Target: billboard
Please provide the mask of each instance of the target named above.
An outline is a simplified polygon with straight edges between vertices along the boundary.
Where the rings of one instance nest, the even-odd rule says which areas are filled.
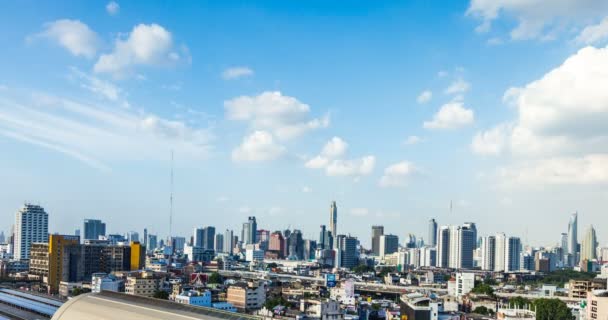
[[[335,287],[336,285],[336,274],[326,274],[325,277],[325,286],[329,288],[330,287]]]

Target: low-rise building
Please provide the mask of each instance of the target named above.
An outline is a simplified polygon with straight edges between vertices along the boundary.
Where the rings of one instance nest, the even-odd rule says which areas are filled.
[[[134,272],[130,273],[126,276],[125,287],[125,294],[149,297],[153,297],[155,292],[163,289],[165,275],[151,272],[143,271],[145,272]]]
[[[119,279],[113,275],[109,275],[105,273],[95,273],[92,275],[91,288],[92,293],[98,293],[102,291],[124,292],[125,288],[124,281],[121,279]]]
[[[228,287],[226,301],[234,305],[239,310],[244,310],[246,311],[260,309],[264,304],[266,300],[266,289],[264,284],[250,282],[248,283],[237,283]]]
[[[608,319],[608,290],[592,290],[594,291],[588,292],[587,299],[586,311],[587,319],[591,320],[596,319]]]
[[[587,293],[592,290],[592,281],[586,280],[575,280],[573,279],[569,281],[569,295],[568,293],[569,298],[574,299],[586,299],[587,297]]]
[[[344,316],[340,309],[340,305],[337,301],[331,300],[321,301],[317,300],[302,299],[300,302],[300,312],[305,314],[307,318],[326,320],[337,320],[344,319]]]
[[[178,303],[198,306],[205,307],[212,307],[212,295],[210,291],[206,290],[201,292],[194,290],[187,290],[189,291],[184,291],[175,297],[175,301]]]
[[[467,294],[474,288],[475,282],[475,273],[466,273],[460,272],[456,273],[456,277],[451,279],[448,283],[448,294],[452,296],[459,297]]]

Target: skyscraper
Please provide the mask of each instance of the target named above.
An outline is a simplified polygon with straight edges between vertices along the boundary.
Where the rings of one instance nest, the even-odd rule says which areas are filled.
[[[241,236],[242,240],[245,245],[250,244],[255,244],[257,241],[257,225],[256,218],[253,216],[249,216],[247,222],[243,223],[243,227]]]
[[[582,240],[581,246],[580,259],[581,263],[585,261],[589,261],[593,260],[597,258],[596,251],[597,253],[597,244],[596,233],[594,228],[591,224],[586,232],[584,237]]]
[[[287,255],[286,248],[286,242],[283,236],[280,231],[276,231],[271,234],[269,242],[269,250],[274,251],[278,253],[279,257],[283,258]]]
[[[458,269],[462,268],[469,269],[473,267],[473,254],[476,244],[476,229],[474,224],[470,223],[466,223],[462,226],[449,226],[449,259],[448,267]]]
[[[99,236],[106,236],[106,224],[100,220],[94,219],[85,219],[83,225],[83,240],[88,240],[92,239],[95,240],[99,239]]]
[[[326,249],[326,227],[325,225],[321,225],[320,227],[320,231],[318,244],[318,248],[322,249]]]
[[[450,236],[450,231],[448,226],[441,226],[439,229],[437,239],[437,267],[447,268],[449,264]]]
[[[14,259],[18,260],[25,259],[29,259],[30,248],[32,243],[48,243],[49,236],[48,231],[48,215],[41,206],[26,203],[24,206],[17,211],[15,219],[14,240]]]
[[[216,253],[219,253],[224,252],[224,238],[223,234],[219,233],[217,234],[215,234],[214,249]]]
[[[505,261],[506,239],[506,235],[503,233],[497,233],[495,237],[495,260],[494,271],[505,271]]]
[[[428,236],[427,241],[429,246],[433,247],[437,245],[437,230],[438,226],[436,221],[434,220],[436,219],[432,219],[429,221],[429,225]]]
[[[577,213],[573,213],[570,218],[568,226],[568,254],[570,254],[572,260],[570,265],[576,265],[578,262],[578,237],[577,233],[578,229],[577,217]]]
[[[520,263],[521,243],[520,238],[516,237],[509,237],[506,239],[504,263],[505,267],[505,272],[512,272],[520,270]]]
[[[5,242],[5,236],[3,231],[0,231],[0,244],[4,244]]]
[[[330,209],[330,222],[329,226],[332,236],[336,237],[337,233],[337,206],[335,201],[334,200],[331,204]]]
[[[192,246],[195,247],[203,247],[204,239],[204,228],[195,228],[193,233],[193,237]]]
[[[385,234],[384,233],[384,228],[383,226],[375,225],[377,226],[372,226],[372,233],[371,237],[372,243],[372,251],[373,255],[378,256],[382,255],[382,253],[380,249],[380,237]]]
[[[157,236],[152,234],[148,234],[147,247],[146,245],[147,250],[153,251],[154,250],[158,247]]]
[[[203,241],[203,245],[201,246],[205,249],[209,250],[213,250],[215,246],[215,227],[211,226],[207,226],[209,227],[204,228]]]
[[[481,248],[481,269],[484,270],[493,271],[495,268],[495,261],[496,253],[495,255],[496,245],[496,238],[493,236],[482,237]]]
[[[356,237],[353,237],[344,235],[340,235],[336,237],[336,267],[348,268],[352,268],[358,265],[358,260],[356,247],[358,241]]]
[[[388,235],[381,235],[379,238],[379,257],[383,257],[388,254],[391,254],[398,251],[399,245],[399,240],[398,236],[394,235],[386,234]]]
[[[225,253],[232,254],[235,244],[233,231],[231,230],[226,229],[224,233],[224,243],[223,248]]]

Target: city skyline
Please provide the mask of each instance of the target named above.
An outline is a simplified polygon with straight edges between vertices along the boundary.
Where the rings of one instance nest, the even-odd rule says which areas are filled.
[[[431,217],[441,226],[473,221],[484,236],[501,232],[521,238],[522,245],[555,245],[570,214],[577,212],[580,227],[593,224],[599,243],[605,245],[608,172],[604,118],[608,116],[608,99],[602,86],[608,60],[607,35],[601,33],[601,14],[608,4],[593,0],[593,10],[553,8],[538,16],[532,7],[499,4],[499,15],[479,1],[454,2],[440,6],[422,3],[358,3],[348,7],[319,1],[292,3],[240,4],[229,1],[172,8],[172,15],[165,15],[167,7],[153,3],[119,3],[108,11],[106,0],[78,3],[3,3],[0,18],[6,50],[0,53],[0,136],[1,213],[11,218],[24,202],[40,203],[49,215],[49,231],[72,235],[86,218],[104,220],[110,233],[149,232],[160,236],[168,234],[171,152],[175,152],[174,234],[190,235],[193,221],[238,233],[249,215],[257,217],[259,226],[272,231],[297,226],[306,238],[317,239],[319,223],[329,227],[328,206],[334,199],[339,206],[338,234],[353,234],[369,247],[369,226],[383,225],[385,234],[426,236]],[[0,230],[8,235],[13,219],[2,219]],[[560,89],[559,83],[573,83],[569,90]]]

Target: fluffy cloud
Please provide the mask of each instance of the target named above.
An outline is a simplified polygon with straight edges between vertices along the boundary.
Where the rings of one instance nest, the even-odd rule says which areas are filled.
[[[436,113],[431,121],[424,122],[423,127],[429,129],[453,129],[463,127],[471,124],[474,120],[474,112],[470,109],[466,109],[461,102],[453,101],[442,106],[438,112]]]
[[[404,143],[406,145],[412,145],[417,144],[421,142],[422,142],[422,138],[421,138],[417,136],[413,135],[407,138]]]
[[[244,77],[251,76],[254,74],[254,71],[248,67],[232,67],[227,69],[222,72],[222,78],[226,80],[230,80],[237,79]]]
[[[169,65],[175,63],[183,58],[175,49],[173,45],[173,38],[171,33],[161,26],[157,24],[138,24],[133,29],[125,39],[120,38],[116,40],[113,52],[101,55],[94,66],[94,71],[100,73],[108,73],[121,76],[130,72],[130,69],[137,65]]]
[[[66,49],[74,56],[83,56],[89,58],[93,58],[97,52],[98,40],[97,34],[93,31],[85,24],[78,20],[61,19],[51,22],[45,24],[42,32],[32,37],[27,38],[29,42],[37,38],[45,38],[53,41],[64,47]]]
[[[591,19],[603,17],[608,9],[608,2],[604,0],[538,0],[524,1],[502,0],[472,0],[466,14],[482,19],[482,24],[475,29],[479,32],[488,32],[491,28],[491,24],[502,16],[517,19],[517,25],[510,32],[511,38],[516,40],[540,38],[544,39],[551,38],[555,32],[567,25],[578,25]]]
[[[409,178],[414,174],[418,172],[418,169],[411,163],[407,161],[403,161],[398,163],[393,164],[384,169],[384,173],[379,182],[380,187],[402,187],[406,186]]]
[[[309,119],[310,106],[301,102],[296,98],[284,95],[279,92],[264,92],[256,96],[241,96],[224,102],[224,106],[226,111],[226,116],[229,120],[244,121],[249,121],[253,129],[270,131],[276,137],[281,140],[288,140],[299,136],[311,130],[328,127],[329,123],[329,117]]]
[[[342,159],[346,152],[349,145],[342,139],[338,137],[334,137],[325,144],[320,154],[310,159],[305,163],[305,167],[312,169],[325,169],[326,174],[329,176],[359,176],[371,174],[375,166],[375,156],[367,156],[356,159]]]
[[[506,92],[507,101],[515,107],[518,115],[513,124],[509,126],[501,125],[484,133],[478,134],[472,143],[486,141],[485,146],[480,148],[495,154],[498,149],[508,151],[516,158],[514,163],[501,169],[500,176],[515,183],[608,183],[608,178],[605,173],[608,169],[608,164],[605,160],[608,154],[608,92],[603,84],[608,80],[608,49],[588,47],[580,50],[566,60],[563,64],[549,72],[540,79],[532,82],[522,88],[511,88]],[[492,147],[492,141],[499,142],[504,132],[504,148]]]
[[[114,1],[111,1],[105,6],[107,13],[113,16],[113,15],[117,15],[119,13],[120,7],[118,3]]]
[[[577,42],[584,44],[596,44],[608,41],[608,17],[605,17],[599,24],[595,25],[589,26],[583,29],[576,39]]]
[[[424,104],[428,102],[432,99],[432,93],[430,90],[426,90],[422,92],[421,92],[417,98],[417,102],[420,104]]]
[[[242,144],[232,151],[232,158],[234,162],[251,161],[268,161],[277,159],[285,153],[286,149],[275,142],[273,137],[270,133],[263,131],[255,131],[244,138]]]
[[[471,144],[471,148],[474,153],[482,155],[497,155],[501,153],[505,147],[507,137],[507,133],[508,127],[505,125],[500,125],[486,131],[479,132],[475,135]]]
[[[77,102],[67,98],[38,94],[30,96],[12,95],[8,91],[6,94],[0,93],[0,135],[22,142],[55,151],[78,160],[96,169],[110,170],[112,162],[138,161],[142,158],[160,160],[166,160],[169,150],[173,148],[183,161],[191,160],[196,161],[206,158],[211,148],[212,134],[208,129],[190,126],[183,122],[166,119],[154,114],[143,112],[135,112],[111,103],[99,106],[95,103]]]
[[[464,80],[459,78],[460,79],[457,79],[448,86],[445,91],[446,94],[462,94],[467,92],[470,88],[470,83]]]

